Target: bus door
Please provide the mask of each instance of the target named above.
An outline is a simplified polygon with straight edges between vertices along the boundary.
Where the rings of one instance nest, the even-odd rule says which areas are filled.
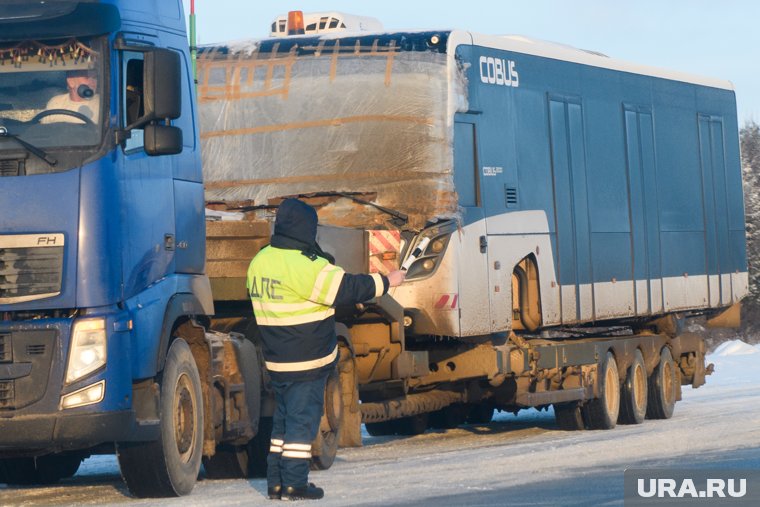
[[[458,303],[461,335],[466,336],[490,333],[490,310],[488,293],[482,289],[487,286],[487,257],[482,247],[486,237],[486,228],[478,169],[479,164],[477,136],[477,124],[475,115],[457,114],[454,129],[454,179],[459,205],[463,212],[463,226],[458,234],[461,244],[457,266],[459,285]]]

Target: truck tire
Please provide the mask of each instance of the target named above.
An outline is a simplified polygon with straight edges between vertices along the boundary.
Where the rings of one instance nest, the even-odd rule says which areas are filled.
[[[122,475],[131,493],[138,497],[169,497],[190,494],[195,484],[201,463],[203,439],[203,402],[200,378],[197,367],[189,346],[182,338],[176,338],[170,346],[163,371],[159,378],[160,392],[159,410],[160,418],[160,435],[158,440],[153,442],[117,445],[117,452]]]
[[[620,415],[619,413],[618,423],[625,424],[639,424],[643,422],[646,416],[648,391],[646,367],[641,352],[637,349],[635,353],[633,361],[627,371],[626,378],[621,388]]]
[[[365,427],[369,435],[377,437],[378,436],[387,436],[394,435],[395,431],[393,427],[392,421],[384,421],[380,422],[370,423],[365,423]]]
[[[572,403],[554,404],[555,420],[560,430],[567,431],[576,431],[585,429],[585,423],[583,419],[583,412],[580,404],[576,402],[572,402]]]
[[[429,417],[428,413],[422,413],[398,419],[392,421],[393,428],[398,435],[411,436],[418,435],[424,433],[428,426]]]
[[[217,446],[215,454],[211,457],[203,457],[203,465],[206,473],[206,477],[210,479],[228,479],[247,478],[249,474],[249,459],[246,446],[222,445]]]
[[[470,424],[487,424],[491,422],[493,418],[494,410],[495,410],[493,405],[487,402],[481,402],[483,403],[476,404],[471,407],[467,417],[466,422]]]
[[[0,483],[6,483],[10,485],[42,485],[53,484],[64,478],[72,477],[77,471],[83,459],[82,455],[75,453],[62,453],[43,456],[36,458],[14,458],[0,460]]]
[[[429,427],[437,429],[450,429],[457,428],[459,425],[464,424],[467,418],[467,412],[465,406],[459,403],[456,403],[431,413],[429,419]]]
[[[340,425],[343,414],[343,406],[341,377],[337,369],[333,369],[327,379],[324,400],[324,409],[316,439],[312,443],[312,455],[310,469],[315,470],[327,470],[333,464],[338,448]]]
[[[620,401],[620,385],[617,365],[614,355],[609,351],[601,364],[600,363],[597,376],[598,392],[598,398],[591,400],[584,406],[585,414],[585,420],[589,429],[611,429],[615,427],[619,415]]]
[[[646,418],[651,419],[669,419],[673,414],[676,398],[676,378],[675,365],[670,351],[666,346],[661,351],[659,364],[655,368],[649,379],[648,401],[646,412]]]

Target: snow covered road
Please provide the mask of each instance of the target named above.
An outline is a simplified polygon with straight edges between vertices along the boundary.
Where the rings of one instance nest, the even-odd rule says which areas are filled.
[[[760,468],[760,347],[729,341],[707,359],[716,364],[716,372],[701,389],[685,388],[672,420],[646,421],[642,425],[620,426],[611,431],[562,432],[556,429],[552,412],[523,411],[518,417],[498,413],[493,423],[427,433],[416,437],[367,437],[363,448],[341,450],[331,470],[312,473],[311,479],[326,490],[326,497],[317,506],[382,505],[623,505],[623,471],[627,468],[669,467]],[[118,465],[114,457],[97,456],[84,462],[77,475],[53,487],[11,488],[0,484],[0,505],[142,505],[223,506],[266,505],[264,480],[200,481],[190,497],[162,500],[137,500],[130,497],[119,477]]]

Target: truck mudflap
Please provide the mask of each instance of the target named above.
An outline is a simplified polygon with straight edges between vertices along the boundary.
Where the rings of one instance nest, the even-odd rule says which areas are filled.
[[[137,425],[133,410],[81,414],[53,415],[31,415],[8,418],[0,418],[0,434],[4,435],[0,448],[0,457],[17,455],[22,453],[26,455],[39,455],[66,450],[85,449],[104,443],[127,440],[144,440],[157,438],[158,434],[151,435],[152,428],[142,428]]]

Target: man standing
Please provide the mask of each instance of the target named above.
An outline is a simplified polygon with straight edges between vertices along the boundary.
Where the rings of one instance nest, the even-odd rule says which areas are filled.
[[[323,409],[325,384],[329,374],[336,366],[339,356],[335,327],[334,306],[360,303],[386,293],[388,288],[400,285],[406,274],[401,271],[392,271],[387,277],[379,274],[365,275],[351,275],[332,263],[331,257],[322,251],[316,241],[318,215],[311,206],[296,199],[285,199],[279,207],[271,243],[256,255],[248,268],[247,285],[257,323],[261,333],[265,362],[271,378],[276,402],[267,474],[268,496],[272,499],[318,499],[323,497],[324,491],[307,481],[311,456],[311,443],[316,437]]]

